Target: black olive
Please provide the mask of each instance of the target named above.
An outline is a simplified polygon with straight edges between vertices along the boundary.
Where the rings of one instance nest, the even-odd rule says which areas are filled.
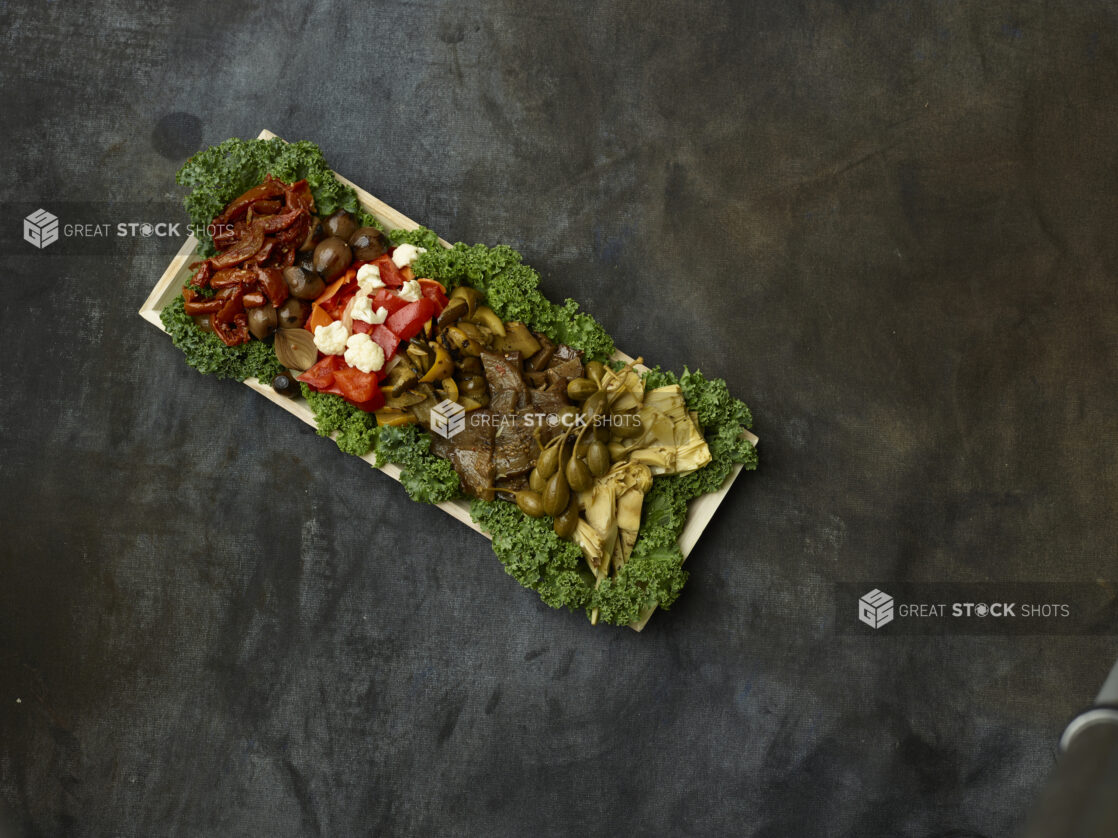
[[[248,309],[248,327],[253,336],[258,339],[263,340],[273,335],[277,327],[277,312],[269,303],[265,305]]]
[[[305,271],[302,267],[294,265],[285,269],[283,273],[285,282],[292,296],[302,300],[313,300],[320,296],[325,289],[325,284],[322,279],[317,273]]]
[[[327,236],[340,238],[344,240],[348,240],[358,228],[358,224],[352,215],[348,212],[344,210],[339,210],[323,220],[323,228]]]
[[[290,298],[277,310],[279,327],[286,329],[303,327],[310,312],[310,306],[305,302],[296,298]]]
[[[273,389],[279,394],[291,397],[300,393],[300,389],[296,381],[289,376],[281,373],[275,376],[272,382]]]
[[[388,241],[382,232],[374,227],[361,227],[350,236],[349,243],[353,251],[354,258],[359,261],[373,261],[388,251]]]
[[[326,282],[330,282],[342,274],[349,266],[352,259],[352,255],[349,245],[339,237],[332,237],[324,240],[317,245],[314,252],[313,268]]]

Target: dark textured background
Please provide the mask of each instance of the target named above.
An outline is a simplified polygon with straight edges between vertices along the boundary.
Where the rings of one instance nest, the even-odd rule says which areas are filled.
[[[739,481],[697,548],[684,598],[640,635],[549,610],[505,575],[486,543],[239,385],[200,377],[136,311],[169,258],[148,239],[119,244],[113,255],[63,257],[21,246],[6,253],[0,523],[0,833],[7,835],[496,835],[1009,836],[1054,760],[1054,741],[1069,714],[1093,696],[1115,654],[1110,638],[839,637],[832,614],[833,582],[1113,581],[1118,550],[1117,359],[1118,35],[1114,3],[627,3],[587,5],[441,2],[334,6],[308,3],[81,4],[60,0],[2,7],[3,201],[179,199],[173,172],[196,147],[262,129],[318,142],[336,169],[448,238],[514,244],[542,271],[552,297],[575,296],[604,322],[622,348],[675,369],[687,363],[725,378],[756,412],[763,469]]]

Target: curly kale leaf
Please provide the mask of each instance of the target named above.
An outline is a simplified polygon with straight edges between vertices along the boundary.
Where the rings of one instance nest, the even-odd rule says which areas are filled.
[[[271,343],[255,340],[233,347],[226,346],[215,333],[202,331],[192,317],[185,312],[183,297],[180,295],[166,305],[160,314],[161,321],[170,335],[175,346],[183,352],[189,365],[203,373],[240,381],[254,376],[265,382],[270,382],[274,376],[285,370],[276,358]]]
[[[356,407],[337,395],[313,391],[304,383],[300,383],[301,392],[314,413],[317,431],[320,436],[329,436],[336,433],[335,441],[342,452],[358,456],[362,456],[370,451],[374,443],[377,431],[376,417]]]
[[[413,500],[426,503],[438,503],[458,497],[460,493],[460,480],[450,461],[439,457],[430,452],[431,437],[416,424],[395,426],[383,426],[378,429],[375,442],[376,462],[378,467],[386,463],[393,463],[401,466],[400,481]]]
[[[425,227],[421,226],[412,230],[396,229],[388,231],[387,236],[394,245],[399,245],[407,243],[432,251],[444,248],[435,232]],[[418,273],[417,276],[428,276],[424,273]],[[413,271],[415,268],[416,262],[413,262]],[[423,257],[422,253],[417,261]],[[422,265],[422,261],[417,264]]]
[[[554,608],[565,607],[575,610],[585,608],[592,594],[593,579],[585,568],[580,549],[572,542],[558,538],[552,529],[552,518],[528,518],[515,505],[504,501],[486,501],[475,499],[471,504],[471,515],[474,521],[491,535],[493,549],[507,572],[523,586],[536,591],[544,603]]]
[[[606,623],[625,625],[637,621],[641,616],[642,611],[655,605],[668,609],[678,597],[689,575],[682,569],[683,557],[678,547],[674,544],[638,555],[634,553],[614,578],[604,580],[593,593],[590,605],[599,609],[599,618]]]

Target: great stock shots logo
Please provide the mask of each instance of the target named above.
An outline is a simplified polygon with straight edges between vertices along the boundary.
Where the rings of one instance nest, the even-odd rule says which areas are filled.
[[[430,427],[431,431],[445,438],[450,439],[465,429],[465,416],[466,412],[464,406],[447,398],[430,410]]]
[[[41,250],[59,239],[59,218],[44,209],[40,208],[24,218],[23,229],[23,239]]]
[[[874,589],[860,598],[858,605],[858,614],[859,620],[872,628],[877,629],[891,622],[894,618],[894,599],[886,593],[878,589]]]

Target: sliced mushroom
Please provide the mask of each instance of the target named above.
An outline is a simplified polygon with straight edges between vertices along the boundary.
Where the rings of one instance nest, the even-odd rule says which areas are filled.
[[[470,318],[471,322],[487,327],[494,335],[504,337],[506,333],[505,325],[491,308],[483,305],[478,307]]]
[[[407,364],[401,363],[394,366],[382,383],[382,389],[386,389],[390,395],[398,396],[415,387],[419,384],[419,378],[416,372]]]
[[[418,372],[425,373],[430,367],[433,361],[432,353],[425,342],[413,339],[407,346],[406,353],[411,360]]]
[[[458,297],[451,300],[438,317],[438,326],[444,327],[457,321],[468,314],[469,304],[464,298]]]
[[[459,298],[466,300],[468,307],[468,316],[472,316],[476,310],[481,298],[481,293],[477,289],[467,286],[459,286],[451,292],[450,298],[453,300]]]
[[[386,406],[392,408],[403,409],[412,407],[425,400],[427,396],[425,392],[414,389],[396,395],[386,394]]]
[[[541,345],[524,323],[517,321],[510,321],[504,324],[505,334],[494,339],[494,348],[502,352],[520,351],[522,358],[528,359],[541,349]]]

